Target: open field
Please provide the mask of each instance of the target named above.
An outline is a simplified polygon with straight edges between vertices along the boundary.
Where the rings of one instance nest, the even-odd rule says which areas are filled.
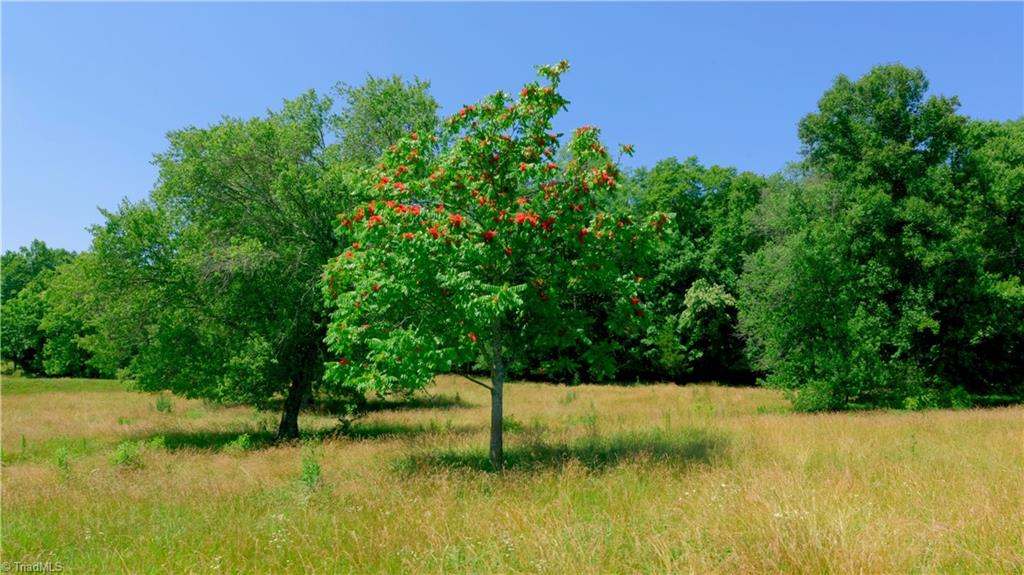
[[[67,572],[100,573],[125,572],[537,572],[560,573],[653,572],[1022,572],[1024,561],[1024,408],[906,413],[796,415],[774,391],[707,386],[569,387],[523,383],[506,387],[510,470],[500,473],[485,471],[488,405],[485,390],[442,377],[430,397],[400,405],[379,404],[344,437],[328,436],[332,417],[305,415],[301,423],[313,438],[304,445],[269,446],[265,441],[277,415],[174,398],[169,412],[157,410],[157,396],[126,391],[120,383],[77,380],[28,380],[6,377],[2,385],[2,552],[4,562],[60,561]],[[122,450],[120,466],[112,462],[120,442],[139,440],[138,457]]]

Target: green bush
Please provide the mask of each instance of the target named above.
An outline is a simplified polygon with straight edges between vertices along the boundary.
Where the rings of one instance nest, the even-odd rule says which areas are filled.
[[[171,398],[163,394],[159,394],[155,401],[155,408],[158,412],[165,413],[171,413],[173,410],[173,404]]]
[[[137,441],[124,441],[118,445],[110,459],[112,465],[119,468],[126,469],[137,469],[143,466],[141,454],[141,444]]]

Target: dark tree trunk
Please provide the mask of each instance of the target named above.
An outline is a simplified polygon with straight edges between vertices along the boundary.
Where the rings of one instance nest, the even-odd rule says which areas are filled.
[[[313,353],[310,357],[303,358],[300,362],[292,377],[284,403],[282,414],[277,436],[278,440],[293,440],[299,438],[299,432],[298,417],[307,394],[310,391],[313,379],[317,373],[316,366],[317,354]]]
[[[502,355],[503,351],[500,331],[500,327],[496,332],[492,345],[491,390],[491,428],[489,458],[494,469],[501,469],[504,464],[503,439],[503,385],[505,377],[505,368]]]
[[[277,435],[278,440],[291,440],[299,438],[298,416],[302,405],[304,395],[309,386],[309,382],[303,377],[299,377],[291,381],[289,388],[284,404],[280,423]]]

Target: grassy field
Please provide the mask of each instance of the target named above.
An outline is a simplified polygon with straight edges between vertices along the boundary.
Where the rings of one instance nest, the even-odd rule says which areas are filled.
[[[507,386],[509,469],[499,474],[485,470],[487,395],[474,385],[442,377],[430,395],[402,404],[380,403],[343,438],[328,434],[336,422],[328,416],[304,416],[301,423],[311,436],[303,445],[272,446],[267,440],[277,415],[128,391],[121,383],[74,380],[23,380],[7,376],[2,383],[2,561],[61,563],[67,573],[487,572],[606,573],[610,572],[999,573],[1024,572],[1024,409],[808,415],[788,414],[787,403],[772,391],[708,386],[570,387],[522,383]]]

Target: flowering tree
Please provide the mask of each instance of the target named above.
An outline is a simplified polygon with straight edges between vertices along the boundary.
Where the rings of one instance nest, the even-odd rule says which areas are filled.
[[[467,105],[447,121],[439,136],[411,133],[385,152],[367,187],[373,189],[371,201],[338,217],[338,233],[352,244],[326,266],[322,285],[328,307],[333,311],[325,342],[338,357],[326,367],[326,385],[346,385],[385,393],[423,388],[439,373],[455,372],[490,390],[492,401],[490,457],[495,468],[503,465],[502,394],[507,362],[527,344],[544,338],[577,337],[586,341],[587,312],[601,308],[611,331],[637,331],[645,318],[643,265],[668,218],[658,213],[648,222],[638,222],[600,211],[601,195],[614,191],[619,172],[599,138],[598,129],[587,126],[577,129],[568,144],[568,162],[556,163],[560,136],[551,132],[551,120],[568,102],[555,91],[569,64],[539,67],[542,80],[525,86],[517,100],[500,91],[476,105]],[[490,370],[489,384],[467,373],[475,361]]]

